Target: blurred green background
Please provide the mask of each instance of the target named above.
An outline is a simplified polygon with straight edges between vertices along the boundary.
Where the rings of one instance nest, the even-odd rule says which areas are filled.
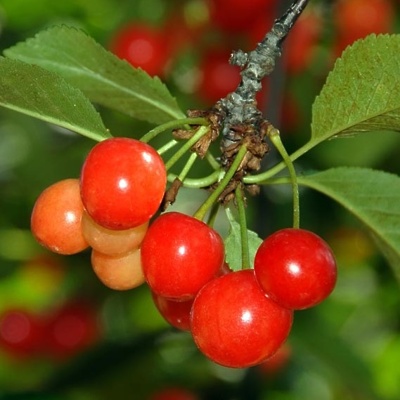
[[[100,337],[88,347],[65,359],[55,360],[41,355],[19,358],[0,348],[0,399],[63,399],[67,400],[116,399],[149,399],[157,392],[169,387],[181,387],[191,391],[199,399],[350,400],[400,400],[400,304],[399,287],[390,268],[360,224],[338,206],[322,196],[307,190],[301,193],[302,225],[321,234],[331,245],[338,257],[339,277],[337,287],[331,297],[315,309],[296,313],[294,327],[288,343],[290,355],[279,368],[255,367],[246,370],[232,370],[215,365],[198,353],[188,333],[172,330],[155,309],[146,286],[128,292],[114,292],[104,287],[95,277],[90,267],[90,253],[64,257],[52,255],[35,243],[29,229],[30,213],[36,197],[48,185],[67,177],[78,177],[83,160],[94,142],[9,110],[0,110],[0,312],[16,308],[39,314],[49,312],[74,298],[91,303],[100,326]],[[128,22],[141,21],[153,26],[171,26],[168,32],[176,37],[178,51],[171,55],[163,78],[184,109],[211,106],[212,101],[201,94],[202,58],[212,46],[217,45],[229,52],[252,43],[245,33],[225,34],[212,23],[205,0],[72,0],[61,2],[50,0],[0,0],[0,51],[54,24],[66,24],[82,28],[107,48],[117,31]],[[309,6],[320,18],[319,22],[309,22],[308,28],[316,30],[308,62],[296,69],[285,66],[285,54],[265,86],[262,102],[266,116],[280,129],[288,151],[294,150],[308,139],[312,103],[333,64],[337,34],[334,15],[335,1],[311,1]],[[356,138],[328,141],[297,162],[298,169],[321,169],[339,165],[354,165],[378,168],[399,174],[398,153],[400,142],[398,134],[388,133],[384,135],[367,134]],[[270,188],[248,202],[249,225],[262,236],[291,223],[291,195],[289,190]],[[115,135],[141,137],[150,127],[108,110],[100,110],[106,124]],[[199,195],[194,189],[180,192],[176,207],[189,212],[196,209]],[[391,31],[396,33],[400,18],[398,2],[392,1]],[[289,2],[277,2],[273,15],[265,16],[265,21],[272,21]],[[273,151],[266,161],[267,166],[277,161]],[[297,50],[308,43],[293,44]],[[305,50],[300,52],[300,60],[305,59]]]

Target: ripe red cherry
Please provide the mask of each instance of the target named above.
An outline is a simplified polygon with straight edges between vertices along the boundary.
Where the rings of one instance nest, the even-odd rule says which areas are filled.
[[[160,391],[154,393],[150,396],[149,400],[198,400],[198,397],[192,392],[186,389],[179,387],[168,387],[170,388],[166,388],[159,390]]]
[[[303,13],[296,22],[288,36],[287,40],[284,46],[283,56],[285,61],[285,66],[288,72],[292,74],[301,73],[311,66],[316,53],[318,43],[322,33],[323,21],[317,10],[311,9]]]
[[[193,299],[182,301],[172,300],[158,295],[152,292],[152,297],[155,305],[160,313],[167,322],[172,326],[180,330],[189,331],[190,329],[190,316],[191,308],[193,303]]]
[[[223,241],[219,234],[205,223],[185,214],[174,212],[168,212],[158,217],[150,226],[141,245],[142,265],[146,280],[152,291],[161,296],[173,299],[185,300],[194,297],[201,287],[215,276],[220,270],[224,261],[224,246]]]
[[[266,15],[272,11],[276,4],[276,0],[249,0],[245,1],[241,0],[209,0],[211,23],[215,26],[226,32],[243,32],[250,28],[255,19],[261,14]]]
[[[261,287],[270,297],[283,306],[292,309],[305,309],[316,305],[325,299],[334,289],[337,277],[337,269],[334,255],[328,244],[317,235],[312,232],[301,229],[287,228],[276,232],[265,239],[256,252],[254,263],[255,275]]]
[[[37,241],[42,245],[53,252],[66,255],[77,253],[87,248],[88,244],[82,234],[81,227],[81,223],[83,212],[83,206],[80,195],[79,183],[79,179],[66,179],[53,184],[45,189],[38,197],[33,208],[31,216],[31,231]]]
[[[253,270],[242,270],[227,274],[213,280],[203,287],[195,298],[192,308],[191,317],[191,330],[194,340],[200,351],[213,361],[227,367],[244,368],[259,364],[274,354],[288,337],[293,322],[293,311],[281,306],[266,296],[256,281]]]
[[[202,100],[207,104],[213,104],[236,89],[241,80],[239,67],[229,64],[230,52],[224,49],[208,49],[202,56],[199,67],[201,73],[198,88],[198,94]]]
[[[337,42],[337,53],[341,52],[344,48],[352,43],[356,40],[364,37],[372,33],[378,34],[391,32],[394,26],[394,17],[396,13],[392,0],[341,0],[335,3],[333,10],[333,17],[338,35]]]
[[[46,346],[48,354],[57,359],[64,359],[75,355],[93,345],[97,342],[100,336],[100,327],[96,311],[93,307],[85,302],[74,300],[70,300],[52,313],[48,318],[46,326]]]
[[[109,229],[121,230],[134,228],[145,223],[155,214],[159,207],[163,197],[166,185],[166,170],[162,159],[153,147],[138,140],[120,137],[105,140],[94,146],[88,155],[82,167],[80,180],[82,201],[88,214],[98,224]]]
[[[110,45],[110,50],[120,58],[125,60],[135,67],[139,67],[145,71],[150,75],[155,75],[162,76],[169,58],[168,48],[165,44],[165,34],[160,30],[152,26],[141,23],[131,23],[121,28],[112,39]]]
[[[0,317],[0,347],[4,350],[13,355],[19,357],[26,357],[36,355],[41,349],[44,333],[42,321],[39,317],[26,310],[20,309],[7,309]]]

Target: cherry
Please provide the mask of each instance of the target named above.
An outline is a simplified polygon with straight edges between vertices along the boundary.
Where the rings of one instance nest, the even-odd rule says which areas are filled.
[[[333,10],[333,19],[338,33],[337,44],[337,51],[341,52],[344,48],[352,43],[356,40],[364,37],[372,33],[388,33],[393,29],[395,10],[393,3],[389,0],[341,0],[335,3]]]
[[[192,308],[191,317],[191,330],[194,340],[200,351],[213,361],[226,367],[239,368],[244,368],[259,364],[274,354],[288,337],[293,322],[293,311],[281,306],[265,295],[255,279],[254,271],[250,269],[229,273],[213,280],[203,287],[195,298]]]
[[[170,388],[165,388],[160,390],[156,392],[151,395],[149,400],[198,400],[198,397],[192,392],[186,389],[179,387],[168,387]]]
[[[258,365],[258,369],[260,373],[264,376],[269,377],[274,377],[283,371],[288,365],[292,356],[293,351],[291,346],[286,342],[279,348],[275,354],[262,363]]]
[[[193,303],[193,299],[182,301],[172,300],[158,295],[152,292],[152,297],[155,305],[160,313],[167,322],[172,326],[180,330],[190,331],[190,316],[191,308]]]
[[[177,212],[169,212],[161,215],[150,225],[141,246],[142,262],[143,270],[146,280],[152,291],[161,296],[173,299],[185,300],[194,297],[201,287],[215,276],[220,270],[224,261],[224,246],[223,241],[219,234],[205,223],[187,215]]]
[[[169,59],[168,48],[164,43],[165,35],[163,31],[149,25],[135,22],[128,24],[117,31],[111,40],[110,49],[116,56],[129,62],[132,66],[141,68],[150,75],[155,75],[162,76],[167,63]]]
[[[324,300],[334,289],[337,277],[337,269],[334,255],[328,244],[315,233],[301,229],[287,228],[278,231],[266,238],[257,250],[254,261],[254,269],[257,280],[264,291],[274,300],[283,306],[292,309],[305,309],[316,305]]]
[[[136,249],[121,255],[113,256],[101,253],[95,250],[92,250],[91,257],[91,262],[93,270],[101,282],[110,289],[119,290],[128,290],[139,286],[145,282],[141,264],[140,249]]]
[[[87,248],[88,244],[82,234],[81,227],[81,223],[83,211],[83,207],[80,195],[79,180],[75,179],[66,179],[53,184],[45,189],[39,196],[34,205],[31,216],[31,230],[36,240],[43,246],[56,253],[68,255],[77,253]]]
[[[123,230],[113,230],[105,228],[98,224],[85,212],[84,212],[82,220],[82,232],[88,244],[96,251],[112,256],[120,255],[131,251],[139,247],[147,230],[149,222],[148,221],[143,224],[131,229]]]
[[[251,28],[254,21],[259,15],[266,15],[272,11],[276,4],[276,0],[249,0],[245,1],[241,0],[209,0],[210,15],[212,24],[216,27],[228,33],[235,32],[244,32],[248,29]]]
[[[166,185],[166,170],[162,159],[153,147],[138,140],[120,137],[107,139],[95,145],[89,153],[82,167],[80,179],[82,201],[88,214],[98,224],[108,229],[123,230],[134,228],[147,222],[155,214],[159,207],[163,197]]]
[[[9,309],[4,311],[0,317],[0,347],[11,355],[18,357],[27,357],[37,355],[40,350],[41,352],[44,333],[43,324],[40,317],[35,315],[31,312],[23,309],[16,308],[14,309]]]
[[[65,359],[76,355],[98,341],[100,336],[100,327],[96,311],[91,305],[84,301],[73,299],[61,305],[51,313],[48,317],[46,325],[46,348],[49,355],[57,359]]]
[[[241,80],[240,73],[240,69],[236,66],[234,66],[229,63],[230,51],[218,48],[213,48],[211,49],[207,49],[201,57],[199,65],[200,73],[201,73],[197,90],[199,96],[205,104],[213,104],[217,101],[236,89]]]
[[[316,9],[310,9],[310,11],[306,10],[299,18],[296,22],[288,36],[284,49],[284,57],[286,70],[291,74],[301,73],[310,67],[315,56],[317,47],[322,31],[322,18]]]

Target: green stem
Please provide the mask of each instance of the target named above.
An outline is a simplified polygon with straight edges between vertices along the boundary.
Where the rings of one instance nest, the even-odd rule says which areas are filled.
[[[279,131],[276,129],[272,129],[269,133],[269,137],[276,148],[282,157],[284,162],[288,169],[290,175],[292,187],[293,197],[293,228],[299,228],[300,224],[300,216],[299,193],[297,178],[297,175],[293,163],[284,146],[281,140]]]
[[[235,197],[237,205],[240,229],[241,245],[242,269],[247,269],[251,268],[250,259],[249,245],[248,236],[246,216],[243,191],[240,185],[235,189]]]
[[[220,205],[218,202],[215,202],[211,208],[207,222],[207,224],[211,227],[213,227],[217,216]]]
[[[243,178],[243,182],[247,184],[261,184],[277,174],[287,167],[286,162],[282,161],[264,172],[259,174],[253,175],[249,175]],[[326,137],[322,137],[320,138],[311,140],[305,144],[289,156],[292,163],[310,150],[317,145],[326,139]]]
[[[181,172],[178,177],[178,179],[182,182],[184,182],[185,179],[190,170],[195,162],[197,158],[197,154],[196,153],[192,153],[189,158]]]
[[[209,163],[211,167],[215,170],[219,170],[220,168],[220,164],[210,152],[207,152],[205,157],[206,159]]]
[[[183,155],[187,153],[192,146],[203,136],[208,133],[209,129],[210,129],[209,126],[201,126],[195,134],[189,139],[188,139],[182,147],[165,163],[166,169],[169,170]]]
[[[167,130],[174,129],[178,128],[184,125],[208,125],[207,119],[200,117],[196,118],[185,118],[169,121],[156,127],[148,132],[142,136],[140,140],[147,143],[161,133]]]
[[[194,217],[200,220],[203,220],[206,214],[209,209],[218,199],[236,172],[239,166],[247,152],[247,147],[244,145],[242,145],[237,154],[232,164],[219,183],[217,187],[201,206],[200,205],[199,209],[195,212]]]
[[[179,142],[174,139],[173,139],[171,140],[157,150],[160,156],[172,148]]]
[[[203,188],[208,187],[217,182],[221,174],[221,170],[218,170],[205,177],[201,178],[185,178],[185,180],[183,184],[184,187],[191,188]],[[169,182],[173,182],[178,176],[175,174],[169,173],[168,176],[168,180]]]

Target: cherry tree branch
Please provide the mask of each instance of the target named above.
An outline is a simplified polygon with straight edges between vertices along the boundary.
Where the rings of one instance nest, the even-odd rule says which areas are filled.
[[[240,141],[243,137],[237,133],[237,127],[246,124],[255,126],[259,125],[262,118],[262,113],[257,107],[257,103],[255,98],[257,93],[261,88],[261,83],[262,79],[273,71],[275,66],[275,61],[281,54],[281,50],[282,44],[297,19],[305,8],[309,0],[295,0],[283,16],[275,21],[271,29],[253,51],[247,53],[241,50],[234,52],[231,57],[230,64],[237,65],[241,68],[241,81],[236,90],[217,103],[217,107],[223,116],[223,123],[221,147],[223,151],[230,146]]]

